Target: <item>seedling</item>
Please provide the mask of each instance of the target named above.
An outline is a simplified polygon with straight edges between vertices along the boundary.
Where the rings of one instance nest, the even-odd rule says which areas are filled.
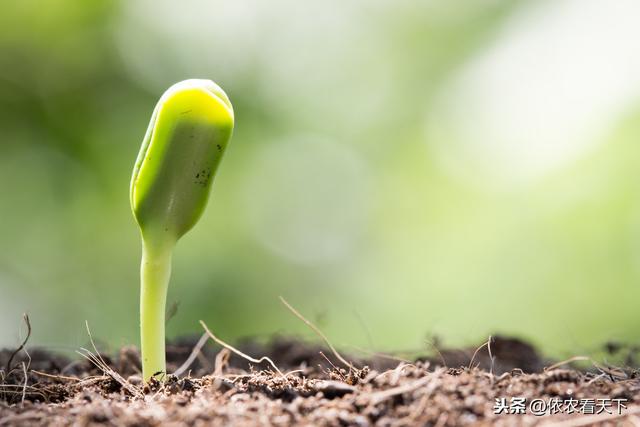
[[[179,238],[192,228],[201,216],[206,205],[212,181],[233,130],[234,115],[231,103],[222,89],[212,81],[191,79],[179,82],[168,89],[161,97],[155,108],[134,167],[130,190],[130,201],[133,213],[141,232],[142,244],[140,315],[143,379],[147,381],[154,376],[164,377],[166,372],[165,351],[165,320],[166,298],[171,271],[172,252]]]

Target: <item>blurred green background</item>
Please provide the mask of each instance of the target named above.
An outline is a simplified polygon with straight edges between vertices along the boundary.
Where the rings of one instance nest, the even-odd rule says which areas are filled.
[[[580,0],[443,2],[433,0],[275,1],[143,0],[123,1],[23,0],[3,2],[0,26],[0,346],[14,346],[19,340],[22,312],[29,312],[33,327],[32,343],[68,351],[86,343],[85,319],[96,337],[115,346],[138,342],[138,271],[141,243],[128,203],[129,176],[155,102],[169,85],[186,78],[212,78],[228,92],[236,111],[236,132],[219,171],[207,211],[197,227],[178,243],[168,304],[179,303],[177,313],[168,323],[168,335],[199,334],[201,318],[224,340],[281,333],[311,335],[278,301],[280,294],[322,328],[336,345],[382,350],[428,349],[433,335],[450,345],[476,344],[496,332],[526,337],[552,355],[591,352],[606,340],[640,341],[640,48],[639,3]]]

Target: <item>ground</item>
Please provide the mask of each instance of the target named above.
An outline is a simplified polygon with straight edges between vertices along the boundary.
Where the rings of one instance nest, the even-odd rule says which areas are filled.
[[[588,364],[588,369],[572,367],[571,361],[555,363],[541,359],[532,347],[516,339],[495,337],[484,345],[460,351],[438,350],[431,356],[405,360],[391,355],[371,354],[364,358],[345,356],[346,365],[331,350],[296,340],[277,338],[266,344],[251,342],[238,345],[241,351],[253,357],[269,357],[275,365],[250,363],[232,352],[210,342],[200,347],[193,338],[174,343],[168,347],[169,372],[184,371],[178,376],[170,376],[164,384],[156,381],[146,386],[141,385],[139,354],[135,348],[124,348],[114,357],[70,360],[39,349],[0,351],[0,425],[47,425],[180,426],[184,425],[221,426],[293,425],[326,426],[380,426],[539,425],[577,426],[588,425],[640,425],[640,374],[634,369]],[[625,365],[636,366],[633,357],[628,356]]]

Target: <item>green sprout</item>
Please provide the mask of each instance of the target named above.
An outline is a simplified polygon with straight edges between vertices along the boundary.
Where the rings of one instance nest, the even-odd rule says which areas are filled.
[[[145,382],[157,375],[163,378],[166,373],[165,348],[165,315],[166,299],[171,270],[172,252],[179,238],[192,228],[201,216],[206,205],[213,178],[232,133],[234,122],[234,115],[231,103],[223,90],[212,81],[191,79],[180,82],[169,88],[161,97],[155,108],[134,167],[130,190],[130,201],[133,213],[141,232],[142,244],[140,314],[142,369]]]

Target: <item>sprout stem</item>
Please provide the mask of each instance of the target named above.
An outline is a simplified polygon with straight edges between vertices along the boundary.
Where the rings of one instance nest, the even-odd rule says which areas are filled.
[[[170,278],[172,251],[177,241],[197,223],[206,206],[213,178],[233,131],[234,117],[232,106],[227,96],[219,86],[210,80],[190,79],[171,86],[162,96],[156,105],[133,170],[130,188],[130,200],[132,211],[142,235],[141,293],[140,308],[141,348],[143,379],[145,383],[157,375],[163,381],[166,375],[165,344],[165,312],[168,284]]]
[[[141,287],[140,310],[141,336],[141,346],[143,377],[146,383],[153,376],[159,375],[159,379],[163,379],[166,372],[165,347],[165,312],[167,292],[171,271],[172,247],[153,245],[143,239],[143,244],[141,268]]]

